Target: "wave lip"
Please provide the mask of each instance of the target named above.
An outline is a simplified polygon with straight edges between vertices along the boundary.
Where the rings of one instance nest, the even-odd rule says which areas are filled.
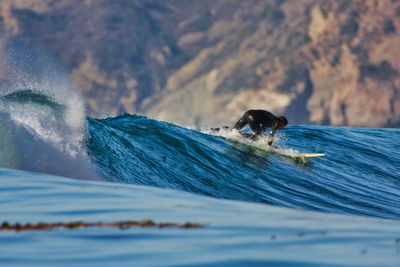
[[[78,112],[82,103],[77,103],[71,106],[68,99],[60,103],[52,97],[39,91],[35,90],[26,89],[24,90],[18,90],[0,97],[1,109],[1,113],[0,120],[3,126],[6,126],[0,133],[4,149],[0,155],[0,166],[11,168],[55,174],[70,177],[86,179],[99,179],[94,167],[90,163],[85,150],[85,141],[87,129],[83,119],[70,115],[75,112],[78,104]]]
[[[36,91],[26,89],[18,91],[5,95],[1,99],[5,104],[8,113],[12,121],[23,127],[30,132],[36,137],[57,147],[62,151],[68,153],[72,156],[76,156],[80,149],[85,134],[83,121],[78,117],[77,121],[71,120],[70,109],[74,109],[77,107],[59,103],[47,95]]]

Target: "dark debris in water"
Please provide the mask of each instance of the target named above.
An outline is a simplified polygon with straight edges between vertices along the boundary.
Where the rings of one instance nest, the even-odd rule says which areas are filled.
[[[23,224],[18,223],[14,224],[10,224],[6,222],[3,222],[0,227],[0,231],[17,231],[44,230],[51,230],[57,228],[61,228],[74,229],[92,227],[118,227],[121,229],[125,229],[133,227],[150,227],[167,228],[165,227],[184,228],[188,229],[191,228],[199,228],[205,226],[197,223],[192,223],[188,222],[184,224],[172,223],[156,223],[151,220],[144,220],[142,221],[129,221],[113,222],[105,223],[107,222],[87,223],[82,221],[65,223],[61,222],[57,223],[43,223],[29,224],[31,223]]]

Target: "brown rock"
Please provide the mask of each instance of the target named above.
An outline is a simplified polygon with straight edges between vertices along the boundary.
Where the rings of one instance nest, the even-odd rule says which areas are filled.
[[[54,1],[17,1],[5,0],[0,2],[0,32],[4,37],[1,46],[8,40],[19,40],[59,58],[86,99],[89,115],[116,115],[123,112],[141,113],[157,119],[188,126],[216,126],[233,123],[246,110],[252,108],[267,109],[277,114],[285,114],[291,124],[304,123],[382,127],[400,127],[400,50],[400,3],[396,1],[352,0],[298,0],[278,1],[270,0],[251,2],[238,0],[200,1],[188,6],[184,0],[172,1],[132,2],[126,5],[115,2],[66,0]],[[6,80],[7,68],[0,66],[0,81]]]

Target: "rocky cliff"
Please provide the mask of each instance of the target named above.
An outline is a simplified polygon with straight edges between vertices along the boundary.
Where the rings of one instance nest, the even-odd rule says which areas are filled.
[[[0,35],[3,43],[20,43],[41,49],[61,62],[76,85],[85,97],[90,115],[108,114],[113,115],[124,112],[145,114],[151,117],[184,125],[211,126],[233,123],[248,108],[267,109],[278,115],[285,114],[291,124],[308,123],[378,127],[400,127],[400,34],[400,2],[389,0],[286,0],[244,1],[238,0],[200,1],[174,0],[170,1],[152,0],[145,1],[115,0],[46,0],[1,0],[0,5]]]

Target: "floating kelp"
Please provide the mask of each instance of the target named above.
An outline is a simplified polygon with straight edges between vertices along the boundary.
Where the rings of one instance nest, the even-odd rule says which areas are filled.
[[[82,221],[65,223],[61,222],[57,223],[43,223],[29,224],[31,223],[23,224],[15,223],[17,224],[10,224],[6,222],[3,222],[0,227],[0,231],[16,231],[43,230],[52,230],[56,228],[61,228],[74,229],[92,227],[118,227],[121,229],[125,229],[133,227],[154,227],[163,228],[167,227],[182,228],[199,228],[205,226],[201,224],[187,222],[183,224],[175,223],[156,223],[151,220],[145,220],[141,221],[127,221],[113,222],[105,223],[107,222],[87,223]]]

